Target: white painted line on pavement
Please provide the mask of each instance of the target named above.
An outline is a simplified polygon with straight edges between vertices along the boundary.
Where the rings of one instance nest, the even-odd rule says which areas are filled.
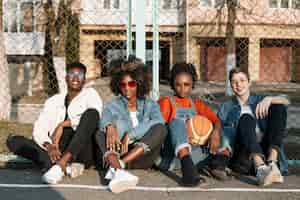
[[[276,193],[300,193],[300,189],[293,189],[261,188],[207,188],[209,189],[201,188],[197,188],[175,187],[149,187],[137,186],[135,187],[130,190],[143,191],[151,191],[172,192],[225,192],[258,192],[271,193],[269,192]],[[98,186],[88,185],[66,184],[58,184],[54,185],[40,184],[0,184],[0,188],[30,188],[34,189],[43,188],[62,188],[81,189],[102,190],[108,190],[108,186]]]

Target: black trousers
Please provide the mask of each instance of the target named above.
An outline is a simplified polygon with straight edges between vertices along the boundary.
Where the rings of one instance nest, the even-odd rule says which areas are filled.
[[[134,148],[136,142],[141,143],[147,146],[150,150],[150,151],[145,153],[144,155],[128,164],[128,168],[131,169],[147,169],[152,167],[156,158],[158,157],[160,153],[160,149],[164,141],[167,134],[167,132],[165,126],[161,124],[157,124],[153,126],[152,126],[142,138],[131,145],[129,145],[129,151]],[[104,154],[109,151],[108,150],[106,146],[106,134],[100,131],[97,131],[96,137],[96,141],[99,146],[102,155],[106,155]]]
[[[100,153],[99,152],[94,137],[97,127],[99,120],[99,116],[98,112],[94,109],[87,109],[83,114],[75,132],[71,127],[64,128],[62,136],[59,143],[59,148],[62,153],[66,152],[70,152],[72,155],[72,161],[79,162],[85,164],[85,167],[88,168],[93,165],[99,164],[101,160],[101,155],[96,155]],[[7,139],[7,145],[10,151],[11,151],[15,154],[31,160],[35,163],[40,167],[46,170],[50,168],[55,163],[52,163],[49,156],[47,152],[38,145],[32,140],[29,139],[22,136],[12,136]]]
[[[253,174],[254,170],[253,163],[250,159],[250,154],[259,154],[264,157],[268,156],[270,149],[273,148],[277,149],[279,153],[284,140],[287,116],[287,111],[284,105],[274,104],[270,106],[269,111],[267,118],[267,127],[261,142],[258,141],[255,130],[256,124],[256,119],[252,116],[248,114],[241,115],[238,125],[237,131],[237,135],[234,153],[231,162],[233,170],[237,171],[241,173],[249,174]]]

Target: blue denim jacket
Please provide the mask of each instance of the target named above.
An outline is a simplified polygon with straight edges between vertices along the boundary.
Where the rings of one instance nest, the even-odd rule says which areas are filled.
[[[149,98],[143,99],[137,99],[137,117],[139,122],[138,126],[133,128],[133,126],[128,109],[128,100],[122,96],[117,97],[106,105],[102,114],[102,118],[100,122],[100,129],[105,131],[107,125],[112,124],[116,127],[119,135],[120,140],[128,132],[130,140],[137,140],[141,139],[152,126],[156,124],[165,124],[161,114],[160,109],[157,103]]]
[[[221,121],[223,134],[222,135],[222,140],[221,149],[229,148],[227,149],[229,149],[231,153],[233,153],[236,135],[236,131],[241,111],[241,106],[235,96],[231,100],[227,101],[221,105],[218,112],[218,116]],[[255,113],[256,107],[259,102],[263,100],[264,96],[257,95],[253,95],[248,98],[248,104],[250,107],[253,113]],[[283,172],[287,172],[288,171],[288,167],[286,158],[282,147],[279,155],[280,167]],[[267,120],[265,119],[258,119],[257,123],[259,127],[262,132],[266,132],[267,124]]]
[[[240,117],[241,109],[240,105],[238,101],[234,96],[231,100],[227,101],[221,105],[218,112],[218,116],[221,121],[223,134],[221,134],[227,137],[222,137],[222,147],[227,148],[232,152],[235,141],[235,136],[238,123]],[[265,97],[261,96],[250,96],[248,100],[248,104],[250,107],[253,113],[255,113],[255,111],[257,104]],[[259,119],[258,121],[258,125],[261,131],[264,132],[266,131],[266,120],[264,119]]]

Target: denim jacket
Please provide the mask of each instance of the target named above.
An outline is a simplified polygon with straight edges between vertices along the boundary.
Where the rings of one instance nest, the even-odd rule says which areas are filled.
[[[222,147],[227,148],[232,152],[235,141],[235,136],[241,111],[241,107],[238,101],[234,96],[231,100],[227,101],[221,105],[217,115],[221,121],[223,134],[221,135],[227,136],[222,138]],[[253,113],[255,113],[255,111],[257,104],[265,97],[263,96],[250,96],[248,99],[248,104],[250,107]],[[265,119],[259,119],[258,121],[258,125],[261,131],[264,132],[266,131],[266,123],[267,123]]]
[[[223,134],[222,135],[222,142],[221,149],[222,149],[228,148],[232,154],[233,152],[233,148],[235,143],[236,131],[241,111],[241,106],[235,96],[231,100],[227,101],[221,105],[219,110],[218,112],[218,116],[221,121]],[[259,102],[263,100],[264,96],[257,95],[253,95],[248,98],[248,104],[250,107],[253,113],[255,113],[256,107]],[[283,172],[287,172],[287,161],[282,147],[279,155],[280,167]],[[257,120],[258,126],[262,132],[266,132],[267,124],[267,120],[265,119],[259,119]]]
[[[128,101],[124,96],[119,96],[110,102],[106,105],[102,114],[102,118],[100,122],[100,129],[105,132],[106,126],[110,124],[114,125],[117,129],[120,140],[128,132],[130,140],[137,140],[141,139],[152,126],[156,124],[165,124],[161,114],[160,109],[157,103],[149,98],[143,99],[137,99],[137,117],[139,122],[138,126],[133,128],[133,126],[128,109]]]

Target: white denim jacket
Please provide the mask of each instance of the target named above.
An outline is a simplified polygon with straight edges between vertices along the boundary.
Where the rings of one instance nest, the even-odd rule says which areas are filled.
[[[65,118],[66,110],[64,102],[65,102],[66,93],[60,93],[62,94],[57,94],[45,101],[44,107],[37,120],[34,124],[33,133],[33,139],[40,147],[44,149],[43,144],[46,142],[52,143],[50,136],[52,135],[55,129],[59,123],[63,122]],[[102,101],[96,90],[92,88],[84,88],[70,103],[67,110],[69,118],[71,122],[73,130],[76,130],[82,115],[87,109],[91,108],[96,109],[99,113],[101,115],[103,107]]]

